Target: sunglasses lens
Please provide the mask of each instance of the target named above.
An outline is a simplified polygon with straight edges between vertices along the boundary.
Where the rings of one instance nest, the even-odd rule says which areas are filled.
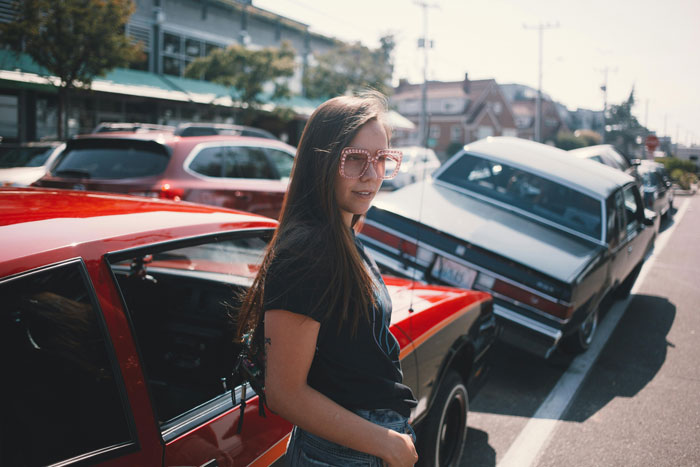
[[[389,178],[393,177],[393,176],[398,164],[398,162],[395,158],[382,155],[378,158],[377,165],[377,172],[383,176],[383,178]]]
[[[344,172],[347,177],[355,178],[360,177],[363,172],[368,159],[366,155],[362,153],[349,152],[345,154]]]

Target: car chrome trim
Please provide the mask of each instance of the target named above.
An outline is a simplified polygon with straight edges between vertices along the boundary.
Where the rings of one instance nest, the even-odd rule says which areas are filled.
[[[553,346],[555,346],[561,338],[563,334],[561,330],[550,327],[535,320],[525,317],[522,315],[497,304],[494,304],[494,314],[502,318],[515,323],[532,330],[538,333],[549,337],[554,340]]]
[[[589,236],[575,230],[556,223],[527,211],[518,208],[506,203],[504,203],[484,195],[474,192],[462,187],[440,180],[435,177],[432,183],[447,188],[492,204],[511,212],[519,214],[556,229],[576,236],[580,238],[594,243],[601,246],[608,246],[601,239],[602,237],[597,238]],[[602,221],[601,219],[601,225],[604,225]],[[602,226],[601,231],[602,234]]]
[[[190,164],[199,153],[204,149],[212,147],[249,147],[258,148],[260,147],[279,150],[288,154],[294,159],[295,153],[286,148],[280,146],[276,144],[272,144],[265,142],[260,142],[260,144],[251,145],[248,141],[243,142],[231,141],[216,141],[210,142],[200,143],[193,147],[188,155],[182,163],[183,170],[190,175],[200,179],[208,181],[235,180],[251,180],[251,178],[217,177],[207,176],[190,169]],[[271,180],[282,180],[280,179],[268,179]],[[269,140],[274,142],[276,140]]]
[[[161,434],[165,443],[169,442],[195,427],[196,427],[211,419],[217,415],[239,406],[240,404],[233,406],[231,398],[231,391],[227,391],[193,409],[188,412],[177,417],[170,422],[165,423],[161,428]],[[246,385],[246,401],[248,401],[257,395],[248,382]],[[236,401],[241,401],[242,390],[243,386],[237,386],[235,390]]]
[[[104,255],[111,266],[120,261],[122,261],[139,252],[144,250],[156,253],[169,249],[182,247],[211,238],[215,238],[221,236],[227,238],[234,238],[246,236],[251,234],[262,233],[273,234],[275,227],[271,226],[269,227],[262,227],[240,228],[233,230],[203,234],[156,243],[152,243],[117,251],[109,252]]]
[[[90,460],[89,464],[93,465],[99,462],[125,455],[136,450],[137,448],[137,444],[133,442],[121,443],[86,453],[55,463],[50,464],[51,467],[58,467],[72,465]]]

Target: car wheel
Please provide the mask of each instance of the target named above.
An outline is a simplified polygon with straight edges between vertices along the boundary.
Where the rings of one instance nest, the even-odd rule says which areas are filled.
[[[419,457],[418,466],[437,466],[442,467],[459,465],[463,451],[467,433],[468,393],[463,381],[455,371],[449,370],[440,387],[434,404],[429,413],[420,436],[418,450]]]
[[[590,346],[594,337],[597,328],[599,312],[597,306],[593,311],[589,313],[587,317],[581,322],[573,333],[564,338],[562,344],[567,351],[577,354],[585,352]]]

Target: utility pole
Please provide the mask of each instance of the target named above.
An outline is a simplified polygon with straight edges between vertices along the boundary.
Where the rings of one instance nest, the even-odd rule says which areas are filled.
[[[542,61],[543,49],[543,30],[548,29],[559,28],[558,22],[554,24],[546,23],[541,23],[536,26],[523,25],[525,29],[534,29],[538,30],[539,42],[538,49],[539,47],[539,62],[538,85],[538,90],[536,103],[535,126],[535,141],[541,142],[542,101],[542,67],[543,59]]]
[[[418,0],[414,0],[414,4],[423,8],[423,37],[418,40],[418,47],[423,49],[424,53],[423,82],[421,88],[421,109],[419,123],[418,145],[428,148],[428,136],[429,134],[427,112],[427,81],[428,59],[428,50],[433,47],[433,42],[428,39],[428,8],[436,8],[438,4],[430,4],[424,1]]]
[[[603,121],[602,142],[605,143],[606,137],[606,124],[607,102],[608,78],[608,71],[616,72],[618,68],[611,69],[606,66],[605,68],[597,70],[602,72],[604,76],[603,84],[600,88],[603,92]]]

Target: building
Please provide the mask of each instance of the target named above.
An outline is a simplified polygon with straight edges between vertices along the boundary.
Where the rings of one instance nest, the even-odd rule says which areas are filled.
[[[174,124],[186,121],[237,122],[237,105],[227,88],[213,83],[183,78],[184,68],[195,58],[206,56],[211,50],[238,43],[254,48],[277,46],[287,40],[296,52],[297,72],[288,84],[296,97],[289,102],[297,117],[294,121],[283,124],[271,117],[254,123],[286,137],[294,145],[305,122],[316,103],[303,99],[302,77],[306,66],[310,65],[314,53],[323,53],[338,43],[335,39],[310,32],[307,25],[254,6],[249,0],[135,0],[136,9],[128,23],[125,33],[144,46],[145,59],[128,69],[117,69],[93,81],[92,91],[78,91],[73,94],[67,120],[69,135],[91,131],[97,124],[107,121],[121,121]],[[57,90],[46,78],[47,73],[25,56],[17,56],[0,48],[0,136],[5,142],[56,139]],[[11,21],[13,0],[0,0],[0,21]]]
[[[688,160],[693,162],[699,170],[700,168],[700,146],[696,145],[692,145],[688,147],[680,145],[678,145],[675,152],[675,156],[682,160]]]
[[[516,136],[517,130],[511,110],[496,81],[492,79],[470,80],[466,73],[464,80],[451,82],[429,81],[427,85],[427,107],[429,132],[428,143],[442,159],[449,157],[464,144],[490,136]],[[421,112],[422,98],[421,84],[411,84],[402,79],[391,98],[391,103],[397,111],[418,126]],[[399,145],[421,144],[417,131],[397,133],[394,144]]]
[[[500,85],[504,96],[506,96],[511,106],[516,124],[518,137],[531,140],[535,140],[535,135],[537,90],[525,85],[513,84]],[[541,142],[549,144],[554,144],[557,135],[560,131],[565,132],[571,131],[567,123],[569,117],[565,107],[552,99],[549,95],[542,93],[541,101],[542,109]]]

